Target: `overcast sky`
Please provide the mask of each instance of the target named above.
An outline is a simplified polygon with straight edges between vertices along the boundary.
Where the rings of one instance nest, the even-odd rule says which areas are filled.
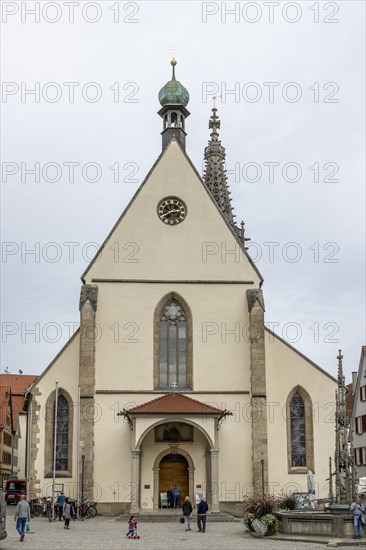
[[[209,137],[208,124],[213,95],[222,95],[217,105],[221,119],[220,137],[227,153],[226,164],[237,222],[245,221],[251,255],[264,278],[267,325],[324,369],[336,376],[338,348],[342,348],[347,379],[358,368],[361,346],[365,344],[364,107],[364,2],[226,2],[183,2],[79,2],[2,2],[2,272],[2,344],[1,371],[40,374],[65,343],[77,324],[81,275],[161,151],[158,91],[171,77],[170,57],[177,58],[176,76],[190,92],[190,116],[187,121],[187,152],[201,174],[203,151]]]

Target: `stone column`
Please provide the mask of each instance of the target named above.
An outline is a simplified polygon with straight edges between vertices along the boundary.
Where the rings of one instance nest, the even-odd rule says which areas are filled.
[[[261,289],[249,289],[247,293],[250,327],[250,349],[251,371],[251,394],[252,416],[252,471],[254,491],[258,493],[262,492],[262,465],[263,463],[264,492],[268,492],[268,450],[267,427],[266,386],[265,360],[264,305],[263,295]]]
[[[140,483],[140,450],[131,450],[131,483],[132,487],[131,498],[131,502],[130,513],[135,514],[139,512],[139,505]]]
[[[211,461],[211,512],[216,513],[220,512],[219,499],[219,471],[218,462],[219,450],[215,449],[210,449]]]
[[[153,508],[158,510],[159,506],[159,478],[160,468],[153,468],[154,489],[153,498]]]
[[[192,503],[192,506],[195,501],[194,484],[194,467],[188,467],[189,485],[189,497]]]
[[[80,459],[83,454],[85,456],[84,465],[84,497],[93,499],[94,471],[94,420],[95,408],[94,404],[95,382],[95,366],[96,316],[98,287],[95,285],[85,285],[81,287],[80,304],[80,349],[79,372],[80,396]],[[80,466],[80,493],[82,493],[81,481],[82,475],[82,460]]]

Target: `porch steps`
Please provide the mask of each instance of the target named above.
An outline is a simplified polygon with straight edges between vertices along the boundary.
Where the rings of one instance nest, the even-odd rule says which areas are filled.
[[[140,522],[173,522],[177,523],[182,515],[181,510],[144,510],[135,514],[136,520]],[[209,513],[207,515],[207,522],[239,522],[244,520],[225,513]],[[130,518],[131,514],[125,513],[117,517],[115,521],[122,521],[127,522]],[[194,511],[191,516],[191,521],[196,522],[197,516]]]

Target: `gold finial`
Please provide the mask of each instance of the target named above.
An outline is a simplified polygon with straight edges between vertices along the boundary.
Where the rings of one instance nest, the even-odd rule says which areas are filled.
[[[175,67],[177,63],[178,62],[174,59],[176,58],[173,58],[170,63],[173,67]]]

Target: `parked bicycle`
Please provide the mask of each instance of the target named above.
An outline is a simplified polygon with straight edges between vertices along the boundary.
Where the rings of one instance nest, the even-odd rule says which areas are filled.
[[[78,510],[79,518],[83,521],[86,517],[86,519],[90,519],[96,516],[97,514],[97,502],[93,501],[89,501],[83,500],[85,501],[80,501],[78,508]]]
[[[57,503],[53,502],[53,504],[51,499],[47,499],[46,502],[46,515],[48,519],[50,522],[56,520],[58,516],[58,510]]]
[[[43,504],[38,501],[38,499],[34,499],[30,501],[30,514],[32,518],[42,516],[43,512]]]

